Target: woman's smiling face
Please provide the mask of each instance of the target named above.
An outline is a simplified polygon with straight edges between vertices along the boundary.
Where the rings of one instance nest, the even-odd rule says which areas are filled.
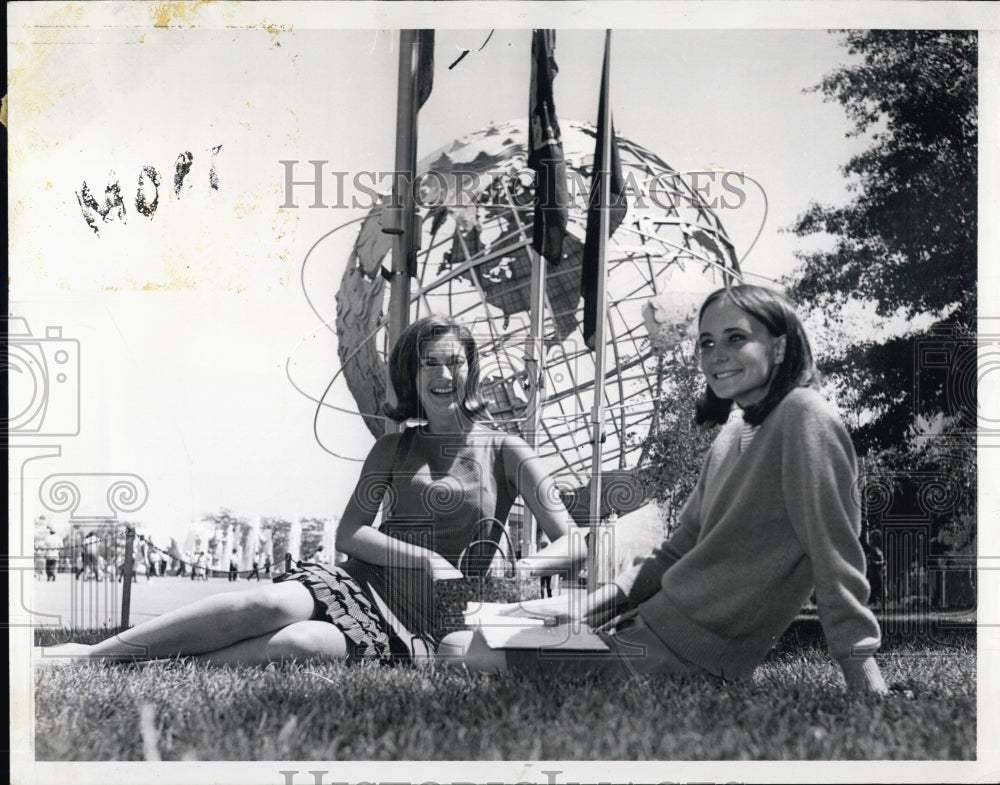
[[[724,296],[706,306],[700,322],[698,342],[701,368],[713,392],[720,398],[734,400],[743,408],[761,401],[767,394],[777,366],[784,360],[785,336],[772,336],[761,321],[732,303]]]
[[[427,342],[421,348],[417,382],[417,392],[425,414],[429,420],[443,416],[455,416],[465,399],[469,368],[465,349],[460,340],[454,335],[445,335]]]

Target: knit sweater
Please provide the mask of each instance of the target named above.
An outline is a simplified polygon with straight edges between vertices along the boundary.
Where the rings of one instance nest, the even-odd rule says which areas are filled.
[[[652,630],[675,652],[716,675],[731,679],[748,677],[795,618],[814,587],[818,612],[831,655],[840,662],[850,683],[858,668],[880,645],[879,625],[866,604],[869,592],[863,552],[859,542],[860,512],[856,481],[856,457],[846,430],[834,409],[813,389],[799,388],[789,393],[764,421],[744,451],[740,451],[741,420],[732,421],[722,428],[706,457],[696,487],[681,511],[679,528],[645,560],[615,581]]]

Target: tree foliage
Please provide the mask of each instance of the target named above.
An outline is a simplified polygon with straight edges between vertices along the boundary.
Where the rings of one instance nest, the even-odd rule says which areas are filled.
[[[823,231],[838,238],[834,252],[807,255],[796,285],[800,293],[835,296],[855,295],[878,302],[880,313],[887,316],[902,308],[910,315],[920,311],[937,311],[958,304],[963,320],[975,317],[977,182],[977,33],[968,31],[880,30],[847,32],[844,39],[849,53],[863,57],[862,63],[838,68],[815,88],[842,105],[853,124],[852,136],[870,135],[871,146],[845,164],[844,175],[853,178],[854,199],[844,207],[811,206],[794,228],[799,235]]]
[[[937,321],[931,328],[883,340],[864,339],[821,361],[821,368],[866,409],[853,433],[860,454],[900,444],[916,415],[943,411],[967,419],[975,413],[975,387],[955,384],[975,363],[977,187],[977,33],[971,31],[876,30],[843,32],[845,47],[859,61],[834,70],[813,89],[842,105],[853,125],[850,135],[870,139],[870,146],[843,166],[853,197],[845,206],[811,205],[792,228],[800,236],[826,232],[834,238],[833,249],[801,255],[799,265],[788,282],[794,298],[820,307],[835,322],[842,307],[853,298],[873,302],[879,316],[905,318],[931,312]]]
[[[328,520],[316,518],[302,518],[301,523],[302,531],[300,552],[303,558],[310,558],[316,553],[318,548],[323,544],[326,528],[329,524]],[[327,554],[326,558],[332,558],[332,554]]]
[[[704,383],[694,352],[693,342],[685,342],[661,353],[658,359],[658,375],[656,388],[659,392],[654,421],[644,445],[647,459],[642,478],[647,491],[663,508],[665,525],[668,533],[677,527],[680,509],[694,488],[702,465],[702,460],[717,432],[717,427],[697,426],[694,419],[694,402],[703,391]]]
[[[906,593],[908,571],[924,569],[916,537],[894,538],[900,521],[926,526],[931,553],[953,557],[974,549],[976,512],[976,386],[977,164],[978,40],[975,31],[876,30],[842,32],[843,42],[853,61],[827,75],[813,90],[842,105],[852,125],[849,135],[866,140],[868,146],[842,167],[852,198],[841,206],[810,205],[791,228],[799,236],[826,234],[833,244],[826,250],[800,254],[798,267],[785,282],[793,299],[812,308],[810,332],[819,339],[817,358],[829,392],[836,397],[865,468],[861,487],[866,530],[863,540],[874,553],[883,531],[894,534],[882,543],[892,554],[887,596]],[[715,433],[694,427],[691,406],[703,383],[681,339],[661,354],[661,399],[646,447],[648,458],[647,484],[674,518],[696,482],[701,457]]]
[[[844,32],[844,46],[857,60],[830,73],[814,89],[842,105],[853,126],[850,135],[867,139],[871,144],[843,167],[853,198],[844,206],[811,205],[792,228],[800,236],[823,233],[833,236],[833,249],[801,255],[799,266],[787,282],[792,295],[823,315],[827,335],[839,336],[834,351],[818,356],[863,460],[862,495],[866,543],[870,559],[884,548],[894,566],[885,573],[887,599],[928,601],[933,591],[921,587],[928,553],[959,560],[974,552],[976,524],[977,314],[977,119],[978,39],[975,31],[877,30]],[[951,578],[972,574],[960,569],[952,575],[941,573],[938,604],[964,602],[976,595],[969,576],[958,593]],[[896,330],[880,330],[872,319],[860,329],[846,325],[847,316],[860,303],[874,305],[874,313]],[[919,544],[925,526],[930,550],[922,553]],[[946,601],[944,584],[952,586]]]
[[[270,532],[271,538],[272,561],[277,564],[283,563],[284,558],[289,549],[289,538],[292,522],[286,519],[278,517],[265,517],[262,521],[262,530]],[[310,559],[324,541],[326,527],[332,523],[325,519],[313,518],[300,518],[301,536],[299,551],[300,558]],[[326,558],[332,558],[331,554]]]

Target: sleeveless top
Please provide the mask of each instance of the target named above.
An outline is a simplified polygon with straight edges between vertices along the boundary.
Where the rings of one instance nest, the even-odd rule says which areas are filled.
[[[517,491],[507,479],[503,460],[502,447],[506,434],[477,426],[468,436],[466,444],[458,446],[443,438],[432,437],[422,427],[404,430],[387,481],[383,506],[386,511],[380,530],[387,535],[435,551],[469,576],[484,573],[493,559]],[[433,583],[424,570],[374,565],[351,557],[342,568],[372,595],[390,627],[409,646],[408,636],[430,639],[435,620]]]

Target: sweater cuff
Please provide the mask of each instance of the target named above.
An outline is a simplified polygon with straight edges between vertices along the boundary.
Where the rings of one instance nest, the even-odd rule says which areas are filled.
[[[874,658],[870,656],[862,659],[848,657],[837,661],[843,672],[848,689],[854,691],[863,691],[881,693],[887,693],[887,687],[879,667]]]

